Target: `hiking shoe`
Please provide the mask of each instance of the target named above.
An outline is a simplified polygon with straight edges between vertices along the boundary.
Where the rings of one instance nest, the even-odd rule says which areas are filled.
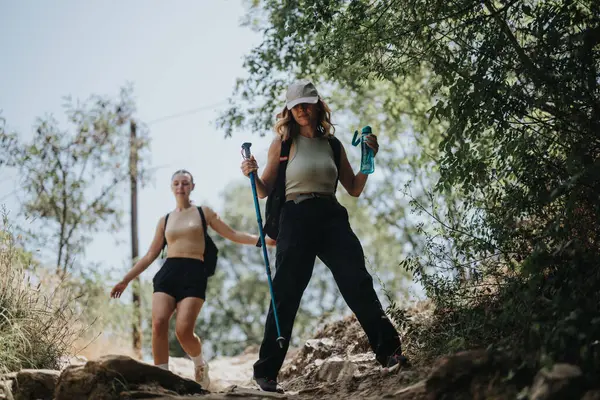
[[[405,366],[409,366],[409,362],[407,357],[406,357],[400,353],[396,353],[388,358],[388,362],[387,363],[386,368],[397,368]]]
[[[276,380],[267,378],[261,378],[253,377],[253,379],[260,388],[263,391],[274,392],[283,393],[284,391],[278,385]]]
[[[209,371],[209,367],[208,363],[204,362],[203,365],[199,365],[195,366],[194,375],[195,381],[201,385],[203,389],[208,390],[208,388],[210,384]]]

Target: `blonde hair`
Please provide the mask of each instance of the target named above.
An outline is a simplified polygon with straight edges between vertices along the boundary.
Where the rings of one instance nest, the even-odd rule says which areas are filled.
[[[282,141],[292,138],[299,134],[299,126],[295,120],[290,109],[284,108],[277,116],[277,120],[274,126],[274,130],[277,135],[279,135]],[[316,104],[316,108],[318,117],[317,132],[317,136],[325,136],[323,137],[333,136],[335,129],[334,125],[331,122],[331,111],[325,102],[320,99]]]

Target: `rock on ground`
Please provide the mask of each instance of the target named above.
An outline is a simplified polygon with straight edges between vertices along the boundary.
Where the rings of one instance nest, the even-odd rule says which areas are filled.
[[[109,355],[95,360],[89,361],[83,366],[70,366],[63,370],[57,383],[55,391],[55,400],[104,399],[119,397],[127,397],[127,392],[151,392],[155,394],[174,395],[202,394],[207,393],[198,383],[157,367],[137,361],[127,356]]]
[[[23,369],[16,374],[13,391],[16,395],[14,396],[15,400],[27,400],[31,399],[52,400],[54,396],[54,390],[60,376],[60,371],[43,369],[39,370],[29,369]]]
[[[170,372],[122,355],[111,355],[88,361],[75,358],[66,360],[62,371],[39,371],[25,370],[7,375],[0,379],[0,398],[9,400],[31,398],[63,400],[144,399],[183,400],[201,399],[205,400],[238,398],[253,399],[377,399],[418,400],[470,399],[501,399],[526,398],[533,400],[571,399],[600,400],[600,387],[586,387],[580,367],[567,364],[556,364],[551,369],[531,370],[520,368],[521,362],[504,355],[482,349],[469,350],[438,358],[432,365],[384,369],[377,363],[364,334],[355,318],[351,317],[328,325],[300,348],[290,349],[279,378],[281,386],[286,390],[285,394],[259,392],[251,381],[253,364],[258,356],[258,348],[254,347],[237,356],[217,358],[209,362],[211,383],[208,392],[193,380],[193,363],[187,358],[170,358]]]

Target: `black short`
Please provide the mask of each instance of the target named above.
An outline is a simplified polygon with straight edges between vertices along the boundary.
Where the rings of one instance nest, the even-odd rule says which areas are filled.
[[[161,268],[156,274],[153,279],[154,292],[163,292],[175,298],[176,303],[187,297],[193,297],[205,299],[207,284],[207,278],[204,264],[202,260],[189,258],[172,257],[166,259]]]

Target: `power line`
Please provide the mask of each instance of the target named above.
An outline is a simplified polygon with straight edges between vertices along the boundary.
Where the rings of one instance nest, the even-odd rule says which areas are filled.
[[[220,102],[204,106],[199,107],[178,113],[165,116],[155,119],[145,123],[145,125],[150,125],[159,122],[184,116],[189,115],[210,109],[210,108],[225,104],[227,101],[220,101]]]

